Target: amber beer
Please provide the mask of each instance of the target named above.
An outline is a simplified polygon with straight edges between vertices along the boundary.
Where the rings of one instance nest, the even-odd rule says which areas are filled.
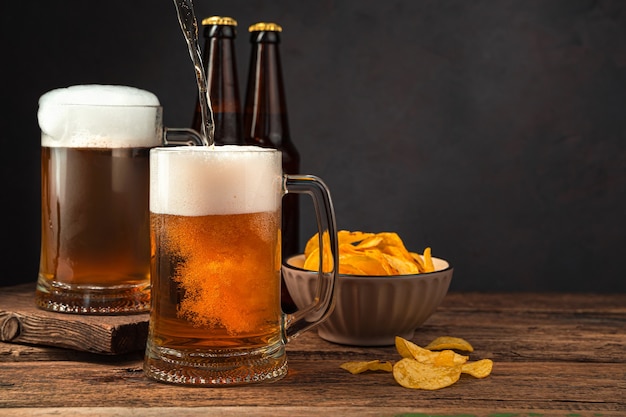
[[[112,286],[131,286],[145,283],[149,277],[149,259],[148,220],[149,148],[131,148],[127,149],[43,147],[41,151],[42,187],[42,202],[45,206],[42,212],[42,244],[40,276],[47,282],[55,282],[77,287],[85,285],[101,287]],[[121,178],[120,184],[114,185],[116,175]],[[63,184],[65,188],[61,189],[54,184]]]
[[[157,98],[150,93],[128,87],[110,86],[77,86],[50,92],[40,98],[39,120],[42,131],[41,166],[42,202],[41,254],[36,296],[38,306],[52,311],[98,314],[124,313],[145,311],[149,308],[150,262],[149,219],[149,149],[160,144],[161,109]]]
[[[280,301],[279,296],[280,264],[275,262],[279,243],[276,231],[280,217],[277,211],[266,212],[185,216],[172,214],[152,213],[151,219],[156,255],[153,286],[165,296],[155,307],[153,314],[152,332],[157,340],[167,341],[167,348],[185,351],[210,348],[222,349],[231,347],[241,349],[257,349],[277,341],[280,334]]]
[[[287,370],[281,331],[280,288],[280,207],[282,180],[280,152],[254,147],[229,145],[212,147],[158,148],[151,152],[151,186],[150,195],[153,297],[145,369],[148,375],[160,380],[183,383],[204,383],[211,378],[217,383],[243,383],[247,377],[261,379],[283,375]],[[245,363],[254,363],[261,368],[254,371]]]

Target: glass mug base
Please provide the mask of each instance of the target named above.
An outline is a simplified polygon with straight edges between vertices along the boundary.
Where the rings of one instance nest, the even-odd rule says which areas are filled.
[[[150,307],[150,283],[144,283],[121,285],[110,287],[105,287],[94,285],[74,285],[52,281],[39,277],[36,289],[35,300],[37,307],[45,310],[64,313],[90,314],[97,315],[109,315],[143,313],[149,312]]]
[[[228,386],[277,381],[287,374],[288,367],[284,343],[278,342],[272,345],[257,349],[219,350],[192,350],[188,351],[157,346],[152,341],[148,340],[144,365],[144,371],[147,376],[162,382],[200,386]]]

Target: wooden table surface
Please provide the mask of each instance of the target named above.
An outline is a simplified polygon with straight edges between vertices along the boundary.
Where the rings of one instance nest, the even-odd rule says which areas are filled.
[[[416,333],[412,341],[423,346],[437,336],[450,335],[465,338],[475,346],[469,360],[489,358],[495,362],[492,374],[483,380],[464,375],[455,385],[436,391],[411,390],[398,386],[391,374],[381,372],[352,375],[338,367],[342,362],[352,360],[399,360],[394,347],[372,348],[342,346],[325,342],[312,330],[288,344],[289,374],[276,383],[224,388],[193,388],[168,385],[147,379],[142,372],[142,353],[138,352],[107,356],[68,349],[0,342],[0,416],[242,416],[287,416],[308,415],[424,417],[428,416],[465,417],[573,417],[626,416],[626,294],[599,295],[583,294],[501,294],[449,293],[440,308]]]

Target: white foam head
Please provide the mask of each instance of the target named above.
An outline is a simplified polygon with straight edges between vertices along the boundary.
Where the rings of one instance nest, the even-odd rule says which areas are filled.
[[[55,147],[90,147],[107,148],[130,147],[149,147],[161,145],[162,110],[158,99],[153,93],[132,87],[112,85],[93,85],[79,85],[52,90],[41,96],[39,100],[38,120],[42,133],[42,146]]]
[[[216,214],[236,214],[275,211],[280,207],[282,183],[281,153],[275,150],[251,146],[231,146],[192,146],[152,149],[150,163],[150,210],[155,213],[170,214],[186,216],[198,216]]]

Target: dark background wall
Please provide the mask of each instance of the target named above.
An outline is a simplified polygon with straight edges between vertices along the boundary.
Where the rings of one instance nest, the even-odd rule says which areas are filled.
[[[491,0],[299,1],[195,0],[198,18],[216,14],[231,15],[239,21],[238,54],[241,89],[245,91],[249,53],[247,26],[257,21],[276,21],[284,26],[282,52],[292,137],[303,156],[303,171],[324,177],[333,194],[340,229],[399,232],[410,249],[420,251],[429,244],[435,255],[449,259],[455,268],[453,290],[626,291],[624,256],[626,248],[626,2],[605,0]],[[196,95],[194,74],[171,0],[31,1],[2,3],[2,106],[3,146],[0,162],[3,195],[1,236],[3,261],[0,285],[36,280],[39,250],[39,131],[36,118],[38,96],[51,89],[85,83],[125,84],[157,93],[165,109],[165,124],[182,128],[190,125]],[[313,232],[313,225],[303,220],[303,240]],[[305,204],[304,217],[312,210]]]

